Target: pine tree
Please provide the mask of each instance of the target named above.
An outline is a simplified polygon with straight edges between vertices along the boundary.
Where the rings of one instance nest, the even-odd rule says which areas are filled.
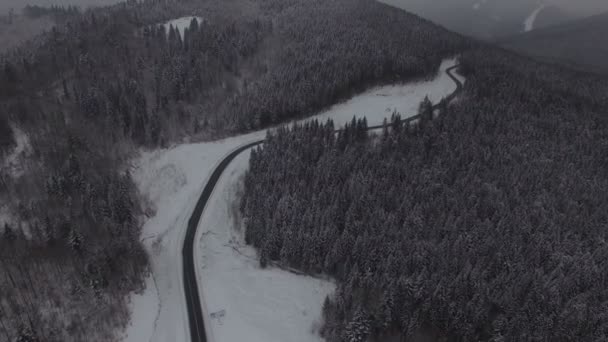
[[[8,223],[5,223],[4,228],[3,236],[4,240],[8,242],[10,247],[14,244],[18,237],[17,233],[14,230]]]
[[[262,248],[262,250],[260,254],[260,267],[264,269],[265,268],[268,266],[268,261],[269,263],[268,257],[268,253],[267,253],[265,248]]]
[[[83,248],[82,243],[83,245],[82,237],[80,233],[77,229],[71,228],[69,233],[68,240],[69,245],[76,254],[81,255],[83,251]]]
[[[70,99],[70,94],[68,89],[66,80],[64,78],[62,81],[62,84],[64,96],[66,99]]]
[[[425,121],[429,121],[433,120],[433,105],[428,96],[425,96],[425,97],[421,103],[420,103],[418,111],[418,115],[420,115],[420,118],[421,122]]]
[[[16,340],[16,342],[38,342],[39,340],[36,336],[32,329],[28,327],[22,326],[19,330],[18,336]]]
[[[348,324],[345,329],[344,336],[344,342],[362,342],[366,341],[370,333],[370,322],[362,308],[359,308],[355,313],[354,317]]]

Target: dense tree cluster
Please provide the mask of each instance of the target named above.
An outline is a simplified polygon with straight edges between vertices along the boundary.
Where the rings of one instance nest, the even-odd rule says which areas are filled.
[[[261,127],[311,113],[350,96],[366,87],[381,83],[405,81],[428,76],[436,71],[441,59],[451,55],[469,45],[462,38],[415,16],[374,1],[360,0],[324,0],[302,1],[265,0],[263,5],[273,9],[280,8],[276,26],[276,38],[283,48],[276,51],[268,72],[252,82],[230,102],[228,117],[234,118],[237,126],[247,129]]]
[[[332,124],[314,123],[269,133],[267,143],[252,152],[241,208],[245,219],[247,241],[260,249],[261,264],[277,263],[315,274],[323,273],[335,277],[338,283],[337,292],[322,305],[325,322],[323,333],[329,341],[445,340],[466,341],[602,341],[608,339],[607,293],[608,247],[605,236],[608,219],[608,98],[608,80],[535,63],[498,50],[480,49],[462,55],[462,71],[468,76],[464,95],[434,120],[428,118],[414,126],[400,125],[396,116],[377,137],[366,135],[364,121],[355,121],[339,134],[334,134]]]
[[[25,16],[32,18],[39,18],[45,16],[51,16],[58,20],[65,20],[70,17],[79,14],[79,9],[75,6],[66,6],[68,7],[54,5],[50,7],[47,7],[35,5],[26,5],[22,11]]]

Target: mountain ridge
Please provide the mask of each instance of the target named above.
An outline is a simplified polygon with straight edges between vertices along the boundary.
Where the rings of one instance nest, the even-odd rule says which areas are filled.
[[[555,26],[536,29],[531,31],[514,35],[497,41],[498,45],[521,54],[545,61],[568,66],[580,70],[608,75],[608,48],[604,47],[605,36],[608,32],[608,11],[600,14]]]

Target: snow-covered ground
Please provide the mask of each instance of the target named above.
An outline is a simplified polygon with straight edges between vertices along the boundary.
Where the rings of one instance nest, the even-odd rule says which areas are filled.
[[[542,4],[532,12],[526,19],[524,23],[524,32],[528,32],[534,29],[534,24],[539,13],[545,8],[545,4]]]
[[[331,118],[338,127],[350,122],[353,116],[361,117],[366,116],[369,126],[382,124],[384,118],[390,118],[394,111],[401,113],[403,118],[417,114],[419,103],[428,95],[430,100],[435,103],[452,93],[456,89],[456,85],[449,77],[445,71],[456,64],[456,59],[450,59],[442,62],[440,69],[436,77],[430,80],[413,83],[385,86],[373,88],[358,95],[345,102],[333,106],[312,118],[324,121]]]
[[[4,160],[0,164],[0,169],[8,175],[17,178],[23,173],[23,161],[31,151],[31,148],[29,138],[25,132],[15,125],[11,125],[15,142],[15,146],[12,152],[5,156]]]
[[[238,217],[239,193],[242,189],[242,179],[248,166],[250,150],[238,156],[228,167],[218,183],[201,219],[197,233],[195,255],[200,290],[206,302],[207,311],[211,318],[207,327],[213,334],[213,341],[220,342],[242,341],[261,342],[309,342],[322,340],[315,329],[320,326],[321,308],[324,298],[334,291],[334,284],[329,281],[298,275],[275,268],[260,269],[256,250],[244,243],[242,226]]]
[[[132,316],[130,324],[128,325],[124,334],[123,338],[129,341],[151,341],[154,333],[156,321],[160,307],[159,304],[159,298],[153,274],[146,279],[146,288],[144,292],[140,294],[134,294],[131,296],[129,304],[130,312],[133,313],[137,310],[136,314]]]
[[[0,159],[0,177],[6,177],[10,179],[14,179],[20,177],[23,173],[25,160],[31,152],[31,147],[29,138],[27,134],[17,126],[11,124],[11,127],[15,141],[15,146],[12,151],[7,154]],[[4,224],[8,223],[14,226],[18,223],[10,209],[10,194],[7,199],[6,196],[0,196],[0,233],[4,231]],[[24,232],[29,235],[27,230]]]
[[[217,341],[234,341],[239,337],[254,341],[314,341],[313,324],[319,317],[320,306],[324,297],[334,287],[331,283],[274,269],[264,270],[258,268],[255,259],[255,251],[243,245],[235,229],[231,207],[236,195],[238,180],[247,167],[248,153],[243,153],[232,163],[222,177],[203,215],[197,239],[201,248],[196,254],[202,296],[208,307],[206,320],[209,324],[208,335],[217,337]],[[167,149],[144,152],[134,163],[133,177],[141,193],[148,201],[151,208],[150,217],[144,224],[142,238],[150,257],[155,284],[150,282],[145,292],[131,297],[132,321],[124,342],[144,342],[188,341],[189,331],[182,280],[182,246],[188,220],[209,175],[222,158],[238,147],[265,138],[266,131],[259,131],[213,142],[180,145]],[[350,121],[353,115],[366,115],[370,125],[379,124],[396,109],[405,117],[416,114],[418,105],[427,94],[433,101],[449,95],[457,87],[443,71],[455,64],[455,60],[448,60],[441,64],[441,70],[433,80],[402,85],[374,88],[313,117],[322,120],[332,118],[338,126]],[[152,326],[154,331],[148,334],[145,330]]]
[[[186,16],[188,17],[183,17],[171,20],[163,24],[164,28],[168,32],[170,26],[172,26],[176,29],[177,29],[180,34],[180,36],[183,40],[184,29],[189,27],[191,23],[192,19],[197,19],[198,22],[201,23],[203,19],[200,17],[190,16]]]

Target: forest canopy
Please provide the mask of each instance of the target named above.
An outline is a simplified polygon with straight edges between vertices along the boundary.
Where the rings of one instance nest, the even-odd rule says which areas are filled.
[[[425,338],[431,341],[599,341],[608,339],[608,277],[608,246],[606,239],[608,220],[608,106],[608,80],[539,64],[499,50],[477,49],[461,55],[461,70],[467,77],[465,92],[435,120],[424,120],[413,126],[400,124],[397,115],[376,135],[367,134],[363,120],[355,120],[342,132],[334,135],[332,123],[312,123],[271,132],[263,146],[252,151],[241,208],[245,221],[246,241],[260,249],[261,266],[277,263],[313,274],[328,274],[338,281],[338,291],[325,301],[323,335],[330,341],[380,341]]]

